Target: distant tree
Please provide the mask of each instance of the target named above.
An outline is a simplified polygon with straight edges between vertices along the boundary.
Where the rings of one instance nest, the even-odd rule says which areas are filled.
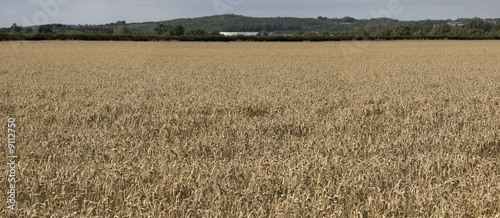
[[[173,25],[167,24],[169,25],[159,24],[158,27],[155,28],[155,33],[156,31],[159,35],[170,36],[179,36],[184,35],[185,30],[183,26],[181,25],[171,26]]]
[[[172,28],[172,26],[170,25],[167,26],[163,24],[159,24],[158,27],[157,27],[154,29],[156,33],[157,32],[160,35],[162,35],[168,31],[168,30]]]
[[[51,24],[52,27],[52,31],[56,33],[62,33],[66,32],[69,28],[68,26],[61,24]]]
[[[349,30],[349,35],[352,36],[359,37],[363,37],[368,35],[365,29],[364,28],[356,27],[355,28],[350,31]]]
[[[352,17],[346,16],[347,17],[343,17],[341,20],[341,22],[352,23],[356,21],[356,19]]]
[[[221,33],[217,30],[213,30],[209,32],[209,35],[214,36],[221,36]]]
[[[31,34],[33,31],[34,30],[30,27],[26,28],[25,28],[23,32],[25,34]]]
[[[451,27],[451,29],[448,34],[448,35],[453,36],[466,36],[468,35],[466,29],[462,27]]]
[[[120,26],[128,24],[125,22],[127,21],[121,20],[123,21],[119,21],[112,23],[105,24],[104,26]]]
[[[297,31],[294,35],[298,36],[302,36],[308,31],[303,30],[301,30]]]
[[[6,33],[10,32],[10,28],[0,28],[0,33]]]
[[[369,20],[370,27],[372,25],[376,25],[384,27],[389,27],[394,26],[400,24],[400,22],[398,20],[390,18],[380,17],[382,18],[373,18]]]
[[[131,32],[129,28],[127,26],[123,25],[121,26],[117,27],[119,28],[114,29],[114,33],[112,34],[117,35],[126,35],[131,34]]]
[[[464,25],[464,28],[469,29],[476,29],[486,31],[486,32],[491,30],[494,26],[494,25],[485,21],[481,19],[476,17],[476,18],[471,19],[469,22]]]
[[[83,33],[92,35],[95,34],[110,35],[114,33],[115,32],[113,28],[114,27],[100,26],[84,25],[80,25],[72,29],[74,29],[75,30],[83,32]]]
[[[428,35],[429,32],[432,31],[433,27],[431,26],[421,26],[421,30],[423,35]]]
[[[321,31],[319,34],[319,35],[325,37],[330,36],[333,34],[331,32],[327,31]]]
[[[143,32],[142,31],[142,35],[147,36],[153,36],[157,34],[157,32],[155,31],[148,30]]]
[[[49,24],[45,25],[40,25],[37,30],[39,34],[40,33],[45,33],[43,34],[50,33],[63,33],[70,29],[68,26],[61,24]]]
[[[500,23],[499,23],[495,25],[494,26],[492,29],[492,31],[499,31],[500,29]]]
[[[398,25],[391,28],[390,27],[391,32],[390,36],[409,36],[411,34],[411,30],[409,26],[407,25]]]
[[[201,29],[193,29],[191,30],[187,30],[185,33],[185,35],[192,36],[203,36],[208,34],[205,30]]]
[[[500,23],[499,23],[495,25],[494,26],[491,30],[490,33],[490,35],[496,36],[500,36]]]
[[[258,33],[257,36],[269,36],[269,33],[266,31],[262,31]]]
[[[475,29],[469,29],[465,28],[464,30],[465,34],[465,36],[473,36],[471,37],[483,36],[485,35],[485,31],[481,29],[473,28]]]
[[[11,27],[10,26],[10,31],[14,33],[18,33],[22,31],[22,27],[17,25],[16,23],[13,23]]]
[[[303,34],[302,35],[302,36],[307,37],[314,37],[318,36],[318,33],[316,32],[311,31],[307,31]]]
[[[341,19],[337,17],[334,17],[330,19],[333,21],[336,22],[341,22]]]
[[[172,33],[171,35],[175,36],[179,36],[184,35],[185,30],[183,26],[181,25],[177,25],[172,29]]]
[[[475,17],[477,18],[474,18],[464,25],[465,28],[472,29],[482,29],[483,27],[484,21],[482,19]]]
[[[83,35],[86,34],[80,31],[74,30],[70,30],[66,32],[63,34],[68,35]]]
[[[428,34],[428,35],[435,36],[443,36],[448,35],[451,30],[451,26],[449,24],[445,23],[446,24],[441,24],[433,28]]]
[[[368,36],[375,37],[383,37],[391,35],[388,33],[387,29],[381,26],[376,25],[378,26],[373,26],[368,29]]]
[[[51,25],[42,25],[38,27],[38,32],[40,33],[44,33],[44,34],[48,33],[52,33],[53,32],[52,27]]]
[[[410,34],[413,36],[422,36],[421,26],[417,25],[413,25],[415,26],[411,26],[410,29]]]

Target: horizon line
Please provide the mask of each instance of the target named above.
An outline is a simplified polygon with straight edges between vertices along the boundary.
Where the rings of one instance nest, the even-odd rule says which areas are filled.
[[[195,17],[185,17],[175,18],[167,20],[151,21],[140,21],[128,22],[125,20],[118,20],[114,22],[122,21],[125,21],[125,24],[131,24],[152,23],[165,22],[177,20],[188,19],[196,19],[209,17],[226,16],[230,15],[233,16],[238,16],[254,18],[284,18],[307,19],[317,19],[321,17],[329,19],[341,19],[347,17],[354,18],[355,20],[359,20],[386,19],[390,19],[400,21],[417,21],[436,20],[434,21],[443,20],[450,20],[452,21],[460,19],[468,19],[479,18],[484,20],[493,19],[500,19],[500,17],[496,18],[484,18],[476,16],[474,17],[462,17],[454,19],[450,18],[444,19],[429,19],[431,18],[423,19],[413,19],[409,20],[386,17],[361,18],[357,18],[352,16],[334,17],[328,17],[320,15],[316,17],[305,17],[283,16],[276,16],[272,17],[264,16],[253,16],[238,14],[214,14],[216,15],[211,15]],[[29,26],[21,26],[24,27],[30,27],[55,24],[70,25],[78,26],[79,25],[88,25],[97,26],[109,24],[113,23],[113,22],[109,23],[91,24],[77,24],[61,23],[57,22],[55,23],[51,23]],[[0,27],[1,28],[10,28],[10,26],[6,27]]]

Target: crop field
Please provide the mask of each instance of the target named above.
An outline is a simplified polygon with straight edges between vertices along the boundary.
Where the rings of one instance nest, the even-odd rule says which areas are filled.
[[[0,42],[0,180],[1,216],[40,217],[254,217],[499,217],[500,210],[500,41],[442,41],[314,42],[229,42],[92,42],[76,41]],[[11,143],[7,133],[15,130],[15,143]],[[11,210],[10,197],[15,196],[15,210]]]

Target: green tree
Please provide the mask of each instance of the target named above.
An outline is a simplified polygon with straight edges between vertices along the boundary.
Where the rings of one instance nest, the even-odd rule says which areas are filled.
[[[74,29],[75,30],[83,32],[83,33],[92,35],[95,34],[110,35],[114,33],[114,31],[113,27],[100,26],[84,25],[80,25],[72,29]]]
[[[468,35],[465,28],[461,27],[452,27],[449,33],[449,35],[454,36],[466,36]]]
[[[341,20],[341,22],[352,23],[356,21],[356,19],[352,17],[346,16],[347,17],[343,17]]]
[[[495,25],[494,26],[491,30],[490,33],[490,35],[495,36],[500,36],[500,23],[499,23]]]
[[[318,36],[318,33],[316,32],[311,31],[307,31],[303,34],[302,35],[302,36],[307,37],[314,37]]]
[[[185,30],[183,26],[181,25],[177,25],[172,29],[171,34],[171,35],[175,36],[179,36],[184,35]]]
[[[411,34],[411,30],[409,26],[407,25],[398,25],[396,26],[395,26],[390,29],[391,33],[390,35],[393,36],[409,36]]]
[[[482,30],[486,32],[490,31],[493,27],[494,25],[485,21],[481,19],[476,17],[476,18],[471,19],[469,22],[464,25],[464,28],[469,29],[475,29]]]
[[[40,33],[45,33],[43,34],[51,33],[53,32],[52,27],[51,25],[43,25],[39,26],[37,31]]]
[[[373,26],[368,29],[368,36],[375,37],[384,37],[389,36],[389,34],[386,28],[376,25],[378,26]]]
[[[421,26],[417,25],[415,25],[411,27],[410,30],[412,36],[421,36],[425,35],[422,30]]]
[[[467,29],[467,28],[463,31],[465,31],[465,35],[467,36],[471,36],[475,37],[479,36],[483,36],[485,35],[485,31],[481,29],[473,28],[475,29]]]
[[[217,30],[213,30],[209,32],[209,35],[212,36],[221,36],[221,33]]]
[[[130,29],[126,26],[124,25],[119,26],[118,28],[114,29],[114,33],[112,34],[117,35],[126,35],[131,34],[131,33]]]
[[[26,28],[25,28],[23,32],[23,33],[27,34],[31,34],[33,31],[34,30],[30,27]]]
[[[155,29],[155,30],[159,35],[170,36],[179,36],[184,35],[185,30],[183,26],[179,24],[180,25],[173,26],[169,24],[168,25],[160,24]]]
[[[349,30],[349,35],[351,36],[360,37],[364,37],[368,35],[367,32],[364,28],[356,27],[355,28],[350,31]]]
[[[300,36],[304,35],[307,31],[303,30],[300,30],[294,33],[295,36]]]
[[[446,23],[445,24],[441,24],[435,27],[430,31],[428,35],[435,36],[443,36],[448,35],[451,30],[451,26]]]
[[[321,36],[326,37],[331,36],[331,33],[328,31],[322,31],[318,34]]]
[[[155,31],[160,35],[162,35],[169,31],[172,27],[171,25],[167,25],[167,26],[163,24],[159,24],[158,27],[155,28]]]
[[[66,32],[63,34],[68,35],[84,35],[86,34],[80,31],[74,30],[70,30]]]
[[[10,26],[10,31],[14,33],[18,33],[22,31],[22,27],[17,25],[16,23],[13,23],[11,27]]]
[[[185,35],[190,36],[203,36],[208,34],[205,30],[201,29],[190,29],[192,30],[187,30],[185,33]]]

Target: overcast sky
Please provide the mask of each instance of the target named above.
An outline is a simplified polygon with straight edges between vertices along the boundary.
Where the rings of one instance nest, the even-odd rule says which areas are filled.
[[[264,17],[311,17],[315,18],[319,16],[330,17],[339,17],[350,16],[361,19],[366,19],[383,16],[402,20],[449,19],[478,17],[485,18],[500,18],[500,0],[307,0],[173,0],[50,0],[0,0],[0,27],[9,27],[14,23],[24,26],[36,25],[50,23],[75,24],[104,24],[124,20],[128,22],[159,21],[180,18],[187,18],[231,13],[240,15]]]

